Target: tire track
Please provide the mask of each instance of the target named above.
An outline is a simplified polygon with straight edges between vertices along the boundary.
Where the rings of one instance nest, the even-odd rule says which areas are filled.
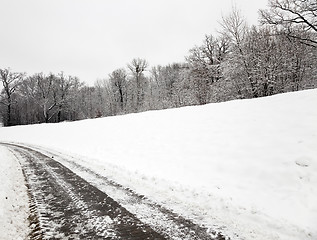
[[[31,239],[166,239],[163,235],[159,234],[135,217],[111,198],[57,162],[42,154],[32,150],[19,147],[10,147],[19,158],[24,171],[31,197],[31,212],[32,210],[34,228],[30,236]]]
[[[31,203],[31,223],[33,231],[30,235],[31,239],[149,239],[180,239],[197,240],[201,239],[208,240],[228,240],[229,238],[223,235],[220,229],[211,230],[195,224],[191,221],[180,216],[125,187],[108,179],[77,163],[59,155],[55,155],[45,151],[38,151],[27,147],[10,144],[6,144],[19,159],[29,188]],[[75,170],[78,176],[60,163],[65,164]],[[93,185],[94,180],[100,183]]]

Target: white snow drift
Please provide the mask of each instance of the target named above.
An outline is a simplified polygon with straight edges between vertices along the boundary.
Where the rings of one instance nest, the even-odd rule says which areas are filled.
[[[54,124],[45,124],[0,128],[0,141],[26,143],[56,150],[78,156],[82,159],[80,163],[119,182],[192,219],[196,222],[211,227],[219,228],[234,238],[243,239],[299,239],[317,239],[317,89],[278,95],[259,99],[241,100],[200,106],[149,112],[129,115]]]

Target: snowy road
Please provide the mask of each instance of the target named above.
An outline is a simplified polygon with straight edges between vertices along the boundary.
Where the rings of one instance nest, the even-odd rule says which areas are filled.
[[[25,176],[30,196],[31,224],[31,239],[130,239],[227,239],[221,233],[211,231],[184,218],[132,191],[75,163],[65,159],[70,164],[85,175],[89,175],[90,181],[98,181],[99,185],[108,186],[101,191],[55,159],[61,160],[62,156],[21,146],[6,144],[9,149],[19,160]],[[120,197],[116,201],[103,190],[119,193]]]

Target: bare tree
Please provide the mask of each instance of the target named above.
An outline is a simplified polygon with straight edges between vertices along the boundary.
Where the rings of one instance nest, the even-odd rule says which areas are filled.
[[[8,68],[6,69],[0,69],[0,76],[3,87],[2,93],[2,97],[0,103],[6,106],[6,110],[5,123],[6,126],[10,126],[12,125],[12,121],[11,114],[13,102],[13,95],[19,85],[23,79],[23,78],[25,74],[23,73],[11,72]]]
[[[44,122],[48,123],[54,116],[56,114],[55,109],[58,104],[58,94],[57,81],[57,77],[52,73],[47,76],[42,73],[39,73],[29,77],[27,81],[23,84],[25,89],[24,90],[27,96],[31,98],[39,105],[42,110],[42,115],[44,119]],[[38,120],[41,121],[43,120]]]
[[[65,76],[63,72],[62,72],[55,76],[55,77],[53,85],[54,85],[54,91],[52,92],[56,92],[56,94],[54,100],[56,102],[57,112],[57,122],[58,122],[62,121],[65,116],[64,117],[62,116],[66,114],[67,109],[70,108],[70,103],[71,105],[72,100],[79,91],[79,89],[82,84],[80,83],[78,78],[73,76]]]
[[[283,29],[285,34],[290,37],[294,38],[299,39],[304,43],[312,46],[317,47],[317,0],[269,0],[269,10],[260,10],[261,20],[262,24],[268,24],[272,25],[279,26]],[[303,31],[306,34],[299,34],[299,29]]]
[[[210,35],[206,35],[203,44],[195,47],[190,50],[190,55],[186,59],[189,64],[190,68],[190,76],[193,82],[193,86],[195,90],[195,94],[198,100],[199,104],[205,104],[209,102],[211,98],[211,88],[214,83],[220,80],[222,76],[220,65],[223,60],[229,49],[229,42],[228,37],[223,35],[219,38],[215,38],[214,36]]]
[[[136,111],[140,110],[142,104],[144,99],[144,95],[145,89],[144,90],[145,85],[145,81],[146,81],[143,73],[146,69],[148,66],[147,60],[138,58],[137,59],[133,59],[131,63],[127,65],[133,75],[135,79],[136,85],[135,94],[136,92],[136,100],[135,109]]]
[[[114,71],[109,75],[109,79],[113,93],[115,97],[115,101],[118,103],[119,103],[120,112],[123,112],[125,107],[127,94],[127,74],[125,70],[121,68]]]
[[[53,112],[52,115],[53,110],[57,105],[57,91],[58,91],[55,84],[55,76],[52,74],[48,74],[50,75],[46,76],[43,74],[38,74],[34,77],[36,77],[38,88],[38,90],[40,94],[40,102],[43,109],[44,118],[46,123],[48,123],[54,115]]]
[[[241,14],[237,9],[233,9],[231,13],[227,16],[223,17],[221,25],[223,29],[222,34],[228,37],[231,41],[231,47],[230,56],[228,60],[231,59],[231,63],[229,64],[233,71],[236,72],[236,76],[233,80],[242,82],[243,84],[247,84],[246,88],[251,88],[251,96],[245,96],[248,97],[258,97],[256,86],[257,84],[256,79],[252,78],[252,76],[247,53],[247,46],[245,46],[246,41],[249,33],[249,28],[246,21]],[[238,87],[238,91],[240,91],[240,86],[236,85]]]

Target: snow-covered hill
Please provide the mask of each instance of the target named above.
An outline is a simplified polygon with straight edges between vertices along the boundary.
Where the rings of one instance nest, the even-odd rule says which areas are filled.
[[[169,207],[201,224],[223,228],[225,232],[232,236],[236,234],[242,239],[299,239],[317,239],[317,89],[283,94],[264,98],[234,101],[200,106],[149,112],[120,116],[54,124],[45,124],[0,128],[0,141],[26,143],[52,149],[79,156],[83,159],[81,163]]]

